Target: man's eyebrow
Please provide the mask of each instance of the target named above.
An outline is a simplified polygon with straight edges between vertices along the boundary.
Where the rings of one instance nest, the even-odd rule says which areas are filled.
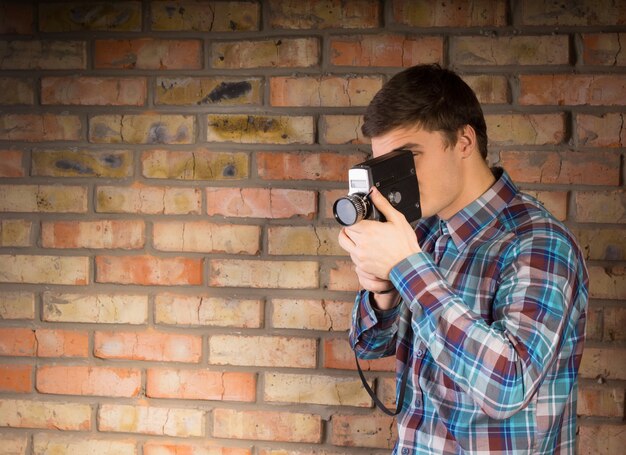
[[[393,151],[403,150],[413,148],[420,148],[421,146],[421,144],[413,143],[406,143],[401,146],[395,148]]]

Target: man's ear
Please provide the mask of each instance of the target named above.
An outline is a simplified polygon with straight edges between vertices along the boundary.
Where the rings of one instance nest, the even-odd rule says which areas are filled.
[[[469,125],[466,125],[459,129],[457,140],[457,146],[461,153],[461,158],[467,158],[469,157],[478,150],[477,140],[475,131],[473,127]]]

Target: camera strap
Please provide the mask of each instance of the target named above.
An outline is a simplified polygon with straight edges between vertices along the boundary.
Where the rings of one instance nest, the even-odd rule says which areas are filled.
[[[358,358],[355,350],[355,356],[356,364],[359,375],[364,387],[379,409],[389,416],[395,416],[399,414],[402,409],[407,384],[408,374],[411,368],[409,364],[405,364],[400,384],[400,392],[397,405],[395,411],[388,409],[378,398],[369,385],[361,369]]]

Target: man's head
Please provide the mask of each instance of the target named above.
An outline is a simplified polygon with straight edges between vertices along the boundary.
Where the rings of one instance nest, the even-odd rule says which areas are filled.
[[[436,65],[419,65],[407,69],[393,76],[375,96],[369,105],[364,116],[363,132],[366,137],[377,137],[397,128],[418,127],[427,131],[442,133],[449,147],[456,143],[458,132],[468,124],[475,130],[477,147],[483,158],[487,157],[487,130],[482,110],[473,90],[455,73]]]

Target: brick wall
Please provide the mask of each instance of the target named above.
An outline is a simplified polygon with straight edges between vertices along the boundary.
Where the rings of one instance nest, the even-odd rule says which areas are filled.
[[[626,196],[624,192],[624,111],[626,104],[626,3],[619,1],[477,0],[440,2],[403,0],[247,1],[143,1],[105,2],[0,2],[0,453],[294,455],[387,454],[396,436],[392,419],[374,410],[356,375],[346,337],[356,281],[348,259],[336,243],[338,227],[329,214],[333,200],[346,192],[346,169],[366,157],[370,147],[359,131],[363,109],[388,77],[410,64],[438,62],[459,71],[483,101],[490,135],[490,162],[506,167],[522,187],[539,198],[577,233],[589,262],[591,282],[587,346],[581,368],[579,454],[613,454],[626,444],[624,419],[626,374]],[[387,404],[393,399],[392,360],[365,362],[369,377]]]

